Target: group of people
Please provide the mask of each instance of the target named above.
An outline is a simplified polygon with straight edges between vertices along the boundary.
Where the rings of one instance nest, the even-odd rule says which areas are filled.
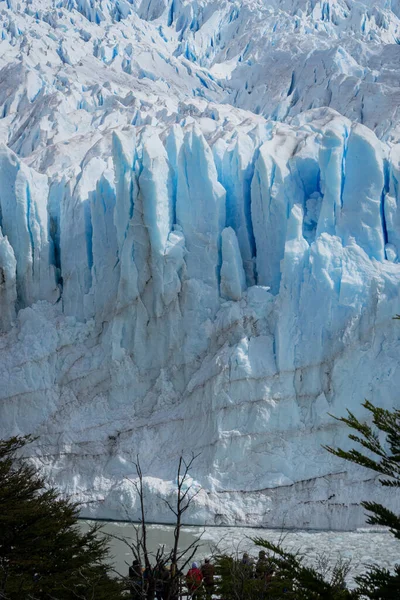
[[[248,553],[244,553],[241,559],[235,559],[228,557],[228,590],[223,587],[224,581],[223,571],[219,570],[218,587],[215,581],[215,568],[208,557],[201,566],[194,561],[185,576],[177,567],[175,562],[169,568],[163,563],[154,568],[142,569],[139,560],[134,560],[129,569],[129,579],[130,591],[132,600],[181,600],[182,596],[197,600],[212,600],[215,593],[220,594],[223,588],[223,597],[237,597],[231,593],[229,586],[233,586],[236,593],[238,587],[243,590],[252,591],[252,597],[256,597],[262,600],[267,600],[273,592],[275,584],[285,585],[279,588],[283,594],[289,593],[292,588],[291,584],[280,580],[279,573],[275,568],[273,561],[269,559],[265,551],[261,549],[256,562]],[[340,589],[346,589],[344,580]]]
[[[214,568],[209,559],[206,558],[204,563],[200,569],[197,562],[193,562],[191,567],[186,576],[186,586],[190,595],[194,598],[203,595],[203,590],[207,599],[211,599],[214,591]]]
[[[186,576],[186,585],[189,596],[196,599],[205,597],[207,600],[211,600],[215,587],[214,577],[215,573],[214,568],[209,559],[206,559],[204,563],[200,568],[195,561]],[[273,579],[275,571],[273,564],[268,558],[265,551],[261,550],[259,553],[257,562],[254,562],[248,553],[244,553],[242,558],[238,565],[243,579],[255,579],[259,581],[261,585],[261,597],[264,598]]]
[[[179,590],[181,578],[176,575],[176,568],[172,564],[170,568],[163,564],[150,574],[146,569],[143,570],[139,561],[135,559],[129,569],[130,594],[132,599],[137,600],[142,600],[146,597],[153,596],[158,600],[178,600],[180,594]],[[211,599],[214,589],[214,568],[209,559],[205,559],[204,563],[200,568],[197,562],[193,562],[185,577],[185,581],[189,597],[193,598],[204,597]],[[153,588],[151,594],[148,593],[150,586]]]
[[[259,553],[257,562],[254,564],[253,560],[248,553],[244,553],[241,562],[242,567],[245,571],[249,578],[255,578],[263,581],[267,584],[271,582],[274,574],[274,567],[273,562],[269,561],[265,551],[261,550]]]

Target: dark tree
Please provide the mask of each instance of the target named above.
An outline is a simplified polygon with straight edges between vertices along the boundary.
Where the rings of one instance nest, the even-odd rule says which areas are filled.
[[[358,588],[352,591],[346,589],[345,580],[347,565],[338,563],[327,578],[317,567],[313,568],[305,565],[301,556],[285,551],[280,544],[275,545],[259,537],[253,541],[270,552],[269,559],[276,567],[268,591],[268,598],[292,598],[296,600],[349,600],[354,598],[380,600],[400,600],[400,565],[396,565],[393,573],[376,565],[366,565],[366,573],[356,578]],[[372,470],[382,475],[380,482],[382,486],[393,489],[400,489],[400,410],[396,409],[391,411],[377,407],[367,401],[363,405],[371,415],[371,425],[365,422],[361,422],[349,411],[346,417],[336,419],[347,425],[352,431],[348,438],[361,446],[347,451],[330,447],[325,447],[328,451],[338,457]],[[368,511],[367,523],[388,527],[393,535],[400,540],[400,516],[377,502],[365,501],[360,504]]]
[[[272,599],[299,600],[354,600],[360,598],[358,591],[351,591],[346,588],[345,579],[348,569],[348,564],[338,561],[331,570],[328,577],[323,575],[318,569],[304,565],[302,556],[285,551],[281,546],[273,544],[261,538],[255,538],[255,543],[259,546],[264,548],[270,552],[269,560],[274,564],[274,574],[268,586],[268,598]]]
[[[254,578],[254,564],[243,564],[239,557],[238,553],[231,555],[225,553],[223,554],[218,554],[214,557],[217,577],[216,586],[217,595],[226,600],[258,600],[263,597],[263,589],[262,582]]]
[[[33,465],[19,456],[21,451],[32,438],[15,437],[7,441],[0,441],[0,598],[4,600],[104,600],[118,600],[123,597],[120,583],[109,575],[107,542],[99,533],[99,526],[92,526],[86,534],[80,530],[78,520],[78,505],[62,498],[54,488],[49,487]]]
[[[363,405],[372,416],[372,425],[361,422],[349,411],[347,416],[337,419],[347,425],[354,433],[349,434],[349,439],[360,445],[361,449],[353,449],[348,451],[326,447],[329,452],[339,457],[372,470],[382,475],[380,482],[382,486],[390,488],[400,488],[400,410],[396,409],[391,411],[374,406],[371,402],[366,401]],[[362,597],[380,600],[398,600],[400,596],[400,565],[396,565],[393,573],[376,565],[369,565],[369,571],[357,579]],[[400,516],[378,503],[365,500],[362,505],[368,512],[367,523],[388,527],[393,535],[400,540]]]

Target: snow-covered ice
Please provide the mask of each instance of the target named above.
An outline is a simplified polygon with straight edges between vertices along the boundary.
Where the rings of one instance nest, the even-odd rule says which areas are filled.
[[[216,2],[209,0],[0,0],[0,435],[32,432],[41,437],[31,453],[55,484],[85,504],[85,515],[112,518],[137,514],[137,503],[131,482],[137,452],[146,475],[150,520],[165,522],[170,518],[160,497],[171,495],[178,454],[201,453],[194,470],[195,485],[203,486],[187,522],[334,529],[353,528],[365,524],[359,501],[370,496],[388,500],[374,477],[329,455],[320,445],[347,445],[347,431],[327,414],[343,415],[347,407],[361,417],[364,397],[389,408],[398,402],[400,326],[392,318],[400,309],[400,157],[399,100],[400,4],[396,1],[241,0]]]

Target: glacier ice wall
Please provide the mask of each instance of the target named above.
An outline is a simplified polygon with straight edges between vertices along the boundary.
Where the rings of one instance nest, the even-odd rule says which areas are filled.
[[[31,432],[40,437],[31,455],[56,485],[84,504],[84,514],[114,518],[137,515],[137,502],[130,480],[138,452],[145,472],[150,520],[170,520],[160,496],[171,494],[178,454],[200,453],[193,475],[203,489],[188,520],[194,522],[321,528],[350,528],[365,524],[359,501],[372,493],[378,500],[382,492],[373,477],[330,456],[320,445],[347,445],[346,431],[327,414],[343,415],[347,407],[360,417],[364,397],[389,408],[396,402],[400,381],[398,354],[400,331],[392,317],[400,311],[400,158],[398,108],[399,3],[289,0],[282,2],[185,0],[14,2],[0,3],[0,436]]]
[[[10,149],[3,152],[0,193],[2,215],[1,284],[2,325],[1,354],[2,431],[17,433],[32,430],[40,436],[37,458],[49,470],[55,482],[87,504],[90,514],[121,517],[124,505],[134,510],[135,497],[125,478],[131,476],[137,451],[150,475],[151,518],[167,518],[156,494],[167,493],[178,452],[201,452],[195,476],[204,489],[191,519],[214,522],[323,527],[348,527],[363,523],[357,504],[361,490],[375,483],[322,451],[321,444],[345,443],[345,432],[327,414],[342,414],[349,405],[358,415],[364,396],[387,406],[392,403],[399,386],[398,349],[399,332],[391,319],[399,308],[399,241],[391,226],[399,217],[397,155],[368,129],[326,109],[305,114],[296,124],[266,128],[261,137],[232,134],[229,139],[208,141],[196,123],[163,129],[145,126],[114,133],[101,153],[86,160],[75,179],[48,186],[45,177],[22,165]],[[243,169],[229,168],[234,155],[236,165],[252,164],[252,176],[244,177]],[[229,192],[220,182],[230,176]],[[7,219],[11,205],[16,211]]]

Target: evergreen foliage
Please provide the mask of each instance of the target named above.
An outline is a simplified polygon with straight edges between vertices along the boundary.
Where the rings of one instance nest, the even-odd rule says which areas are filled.
[[[284,551],[279,545],[275,545],[262,538],[253,539],[257,546],[264,548],[269,554],[263,573],[257,573],[257,565],[246,565],[235,556],[223,555],[216,557],[216,572],[219,577],[216,589],[218,597],[228,600],[353,600],[360,598],[358,592],[348,590],[344,583],[348,568],[348,563],[338,561],[334,567],[323,575],[317,568],[308,567],[303,564],[303,556]]]
[[[302,557],[285,551],[280,545],[275,545],[261,538],[257,538],[253,541],[270,552],[269,560],[275,564],[275,573],[266,595],[270,600],[281,598],[297,600],[349,600],[353,599],[400,600],[400,565],[396,565],[393,573],[376,565],[367,565],[367,571],[355,579],[358,586],[354,591],[347,590],[345,584],[346,566],[338,563],[333,570],[329,579],[323,576],[317,569],[304,565]],[[370,412],[372,424],[361,422],[349,411],[346,417],[336,419],[347,425],[354,433],[349,433],[349,439],[361,445],[362,450],[354,449],[347,451],[340,448],[325,447],[328,451],[336,456],[372,470],[382,475],[380,482],[385,487],[400,488],[400,410],[396,409],[391,411],[375,406],[366,400],[363,406]],[[364,500],[361,504],[368,512],[368,524],[388,527],[393,535],[400,540],[400,516],[378,503]],[[247,600],[247,595],[242,595],[243,600]]]
[[[236,557],[225,554],[215,557],[215,571],[218,577],[216,591],[218,597],[228,600],[259,600],[262,590],[259,581],[252,577],[252,567],[241,563]]]
[[[275,569],[274,577],[269,585],[267,598],[271,599],[300,600],[351,600],[359,598],[358,592],[348,590],[345,585],[345,577],[348,565],[339,561],[333,568],[329,578],[324,577],[317,569],[303,564],[303,557],[286,551],[281,547],[261,538],[256,538],[253,542],[271,552],[269,560],[274,563]]]
[[[61,498],[55,489],[49,488],[33,466],[18,456],[22,448],[32,439],[28,437],[13,437],[6,441],[0,441],[0,599],[5,600],[70,600],[74,599],[89,600],[118,600],[123,597],[120,583],[108,574],[109,567],[106,562],[108,557],[107,543],[99,534],[99,528],[96,524],[83,534],[78,525],[78,506],[70,501]]]
[[[355,433],[349,434],[349,439],[361,445],[367,453],[354,449],[347,451],[326,447],[329,452],[339,457],[370,469],[382,475],[380,482],[383,487],[400,488],[400,409],[393,409],[392,411],[374,406],[371,402],[365,401],[363,405],[372,416],[372,425],[360,422],[349,410],[347,417],[336,419],[348,425]],[[377,600],[398,600],[400,596],[400,565],[396,565],[394,573],[375,565],[369,565],[369,571],[357,579],[362,597]],[[386,526],[396,538],[400,540],[400,517],[379,503],[364,501],[361,505],[369,512],[367,523],[374,525]]]

